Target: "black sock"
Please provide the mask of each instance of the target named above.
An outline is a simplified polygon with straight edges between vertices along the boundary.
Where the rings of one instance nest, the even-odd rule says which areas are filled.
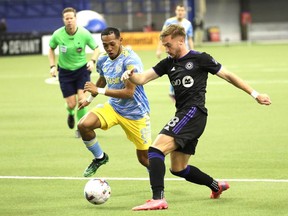
[[[162,199],[164,196],[164,183],[165,169],[165,165],[164,161],[165,157],[163,153],[159,150],[155,148],[151,147],[150,147],[148,151],[149,164],[149,168],[150,184],[152,189],[153,195],[152,199]]]
[[[219,186],[217,181],[213,179],[213,181],[211,185],[210,186],[210,187],[212,191],[217,192],[219,191]]]
[[[171,171],[171,173],[177,176],[185,178],[188,181],[197,184],[201,185],[205,185],[211,189],[212,190],[216,192],[219,190],[218,184],[216,180],[215,180],[211,177],[196,167],[189,165],[185,168],[185,169],[179,172],[175,172]]]

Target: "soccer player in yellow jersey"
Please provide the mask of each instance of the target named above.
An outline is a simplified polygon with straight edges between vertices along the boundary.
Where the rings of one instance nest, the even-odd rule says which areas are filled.
[[[104,105],[95,107],[82,118],[78,124],[78,128],[84,143],[88,149],[94,156],[92,163],[85,169],[84,176],[89,177],[93,175],[101,165],[105,164],[108,160],[108,155],[101,149],[94,130],[100,128],[105,131],[116,125],[120,125],[124,131],[128,139],[135,145],[138,161],[144,166],[148,168],[148,149],[151,143],[151,138],[150,119],[149,114],[150,110],[148,101],[142,85],[136,85],[128,81],[121,81],[121,77],[124,72],[129,69],[134,69],[135,73],[143,71],[143,65],[138,55],[132,50],[122,46],[122,38],[118,29],[110,27],[104,30],[101,34],[101,39],[106,53],[100,56],[97,63],[97,71],[100,75],[96,85],[90,82],[85,83],[84,90],[92,93],[83,103],[79,108],[86,107],[99,93],[110,98]]]

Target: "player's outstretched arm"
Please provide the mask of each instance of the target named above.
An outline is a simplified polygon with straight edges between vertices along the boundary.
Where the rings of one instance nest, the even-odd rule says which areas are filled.
[[[259,93],[256,91],[249,85],[245,82],[239,77],[233,73],[229,72],[228,70],[223,67],[222,67],[220,71],[216,75],[223,79],[232,84],[238,88],[241,89],[253,97],[259,104],[266,105],[270,105],[271,103],[270,97],[266,94]]]
[[[129,79],[131,82],[137,85],[143,85],[159,77],[152,68],[147,70],[142,73],[135,73],[133,69],[132,70],[128,70],[123,73],[121,77],[121,79],[122,81],[127,80]]]

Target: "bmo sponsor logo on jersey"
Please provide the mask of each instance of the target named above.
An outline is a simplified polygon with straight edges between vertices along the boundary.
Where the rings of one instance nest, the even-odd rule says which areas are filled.
[[[193,86],[194,82],[194,79],[190,76],[186,76],[181,79],[183,80],[178,79],[173,81],[171,81],[172,86],[178,86],[182,85],[186,88],[191,88],[189,87]]]
[[[184,87],[189,88],[192,86],[193,86],[194,82],[193,78],[190,76],[185,76],[184,78],[183,76],[182,82]]]

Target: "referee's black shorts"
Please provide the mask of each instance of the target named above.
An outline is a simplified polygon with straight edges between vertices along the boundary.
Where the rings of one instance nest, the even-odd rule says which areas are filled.
[[[58,66],[59,75],[59,79],[60,87],[62,92],[63,98],[66,98],[72,95],[77,94],[77,91],[80,89],[84,89],[84,86],[87,81],[90,81],[90,76],[91,72],[87,69],[86,63],[85,65],[78,69],[73,71],[68,70],[61,68]]]
[[[160,134],[165,134],[169,136],[174,137],[176,144],[180,146],[176,151],[182,152],[186,154],[194,155],[195,151],[198,141],[198,139],[202,134],[205,128],[207,120],[207,114],[203,112],[203,111],[196,107],[191,107],[190,109],[182,110],[178,111],[174,117],[168,122],[160,132]]]

